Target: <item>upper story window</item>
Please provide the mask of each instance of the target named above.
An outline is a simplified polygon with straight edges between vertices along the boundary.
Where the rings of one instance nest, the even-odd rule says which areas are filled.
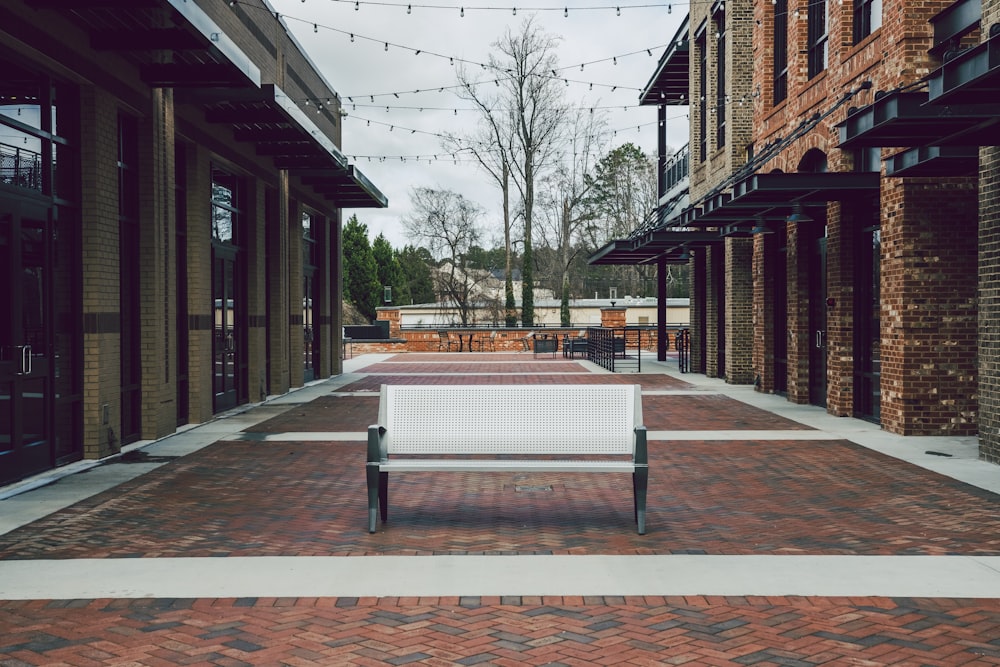
[[[808,29],[807,33],[808,49],[808,77],[812,78],[825,70],[827,66],[828,44],[827,26],[828,22],[828,5],[826,0],[809,0],[808,7]]]
[[[882,0],[854,0],[853,9],[853,43],[857,44],[877,29],[881,27],[882,21]]]
[[[720,2],[716,8],[713,18],[715,24],[716,50],[716,85],[715,95],[716,139],[716,148],[720,148],[726,145],[727,91],[726,48],[726,32],[724,4]]]
[[[774,0],[774,21],[773,80],[773,104],[777,105],[786,99],[787,95],[788,73],[788,25],[787,0]]]
[[[701,31],[696,37],[696,47],[699,64],[699,87],[698,92],[699,130],[697,139],[699,150],[699,162],[707,161],[707,126],[708,106],[706,98],[708,75],[708,62],[707,45],[704,24]]]

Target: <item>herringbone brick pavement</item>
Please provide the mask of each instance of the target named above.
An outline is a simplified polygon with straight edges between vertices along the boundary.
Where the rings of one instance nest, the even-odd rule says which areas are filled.
[[[560,360],[536,364],[528,355],[469,355],[466,364],[453,367],[456,355],[399,355],[351,385],[253,427],[254,432],[357,432],[358,442],[222,441],[0,537],[0,559],[371,555],[374,568],[380,555],[483,554],[1000,554],[1000,513],[995,495],[845,442],[755,439],[754,430],[804,430],[801,425],[719,395],[648,395],[643,398],[645,422],[650,430],[737,430],[746,436],[739,439],[652,441],[649,534],[639,537],[633,529],[630,479],[613,475],[397,475],[390,482],[389,522],[374,535],[366,533],[363,430],[377,414],[377,398],[369,394],[383,382],[513,383],[638,382],[647,390],[691,388],[687,383],[665,375],[585,375],[552,368],[574,365]],[[1000,600],[833,598],[434,597],[430,598],[184,599],[0,601],[0,665],[565,665],[1000,665]],[[518,372],[478,372],[507,358]]]
[[[502,598],[360,599],[222,599],[88,600],[0,603],[0,664],[5,665],[324,665],[652,665],[919,666],[1000,665],[1000,601],[955,601],[872,598]]]

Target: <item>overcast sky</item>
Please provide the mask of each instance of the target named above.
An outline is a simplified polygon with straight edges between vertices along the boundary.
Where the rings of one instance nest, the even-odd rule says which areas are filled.
[[[458,82],[452,59],[484,63],[507,28],[517,31],[529,15],[548,34],[558,38],[559,77],[568,80],[565,99],[583,113],[604,108],[607,115],[607,143],[611,148],[631,141],[651,156],[656,154],[656,107],[638,105],[639,92],[651,78],[660,57],[687,10],[686,2],[667,11],[666,0],[588,1],[525,0],[521,6],[501,0],[429,0],[422,2],[331,0],[268,0],[342,100],[348,115],[344,122],[341,151],[389,198],[389,208],[345,210],[345,220],[353,213],[370,228],[372,239],[381,231],[396,249],[410,242],[400,221],[410,213],[410,193],[414,187],[425,186],[454,190],[484,207],[483,226],[490,229],[488,240],[500,237],[499,193],[487,174],[467,158],[456,161],[442,148],[440,133],[472,131],[480,117],[450,89]],[[668,107],[668,144],[677,149],[688,141],[686,107]]]

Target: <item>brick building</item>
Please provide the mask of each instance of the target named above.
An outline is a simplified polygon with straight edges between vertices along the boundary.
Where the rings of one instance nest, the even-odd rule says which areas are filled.
[[[243,403],[254,402],[340,371],[341,208],[385,207],[385,197],[341,154],[340,100],[265,0],[127,0],[115,1],[10,0],[0,6],[0,346],[0,485],[77,459],[109,456],[131,441],[161,437]]]
[[[876,0],[808,0],[800,5],[783,0],[692,4],[687,31],[675,37],[641,99],[651,105],[690,104],[690,204],[680,213],[654,216],[654,223],[600,255],[621,262],[692,261],[692,369],[826,408],[829,413],[874,421],[890,432],[909,435],[980,435],[982,457],[1000,461],[1000,436],[996,294],[998,190],[1000,127],[1000,4],[997,0],[884,4]]]

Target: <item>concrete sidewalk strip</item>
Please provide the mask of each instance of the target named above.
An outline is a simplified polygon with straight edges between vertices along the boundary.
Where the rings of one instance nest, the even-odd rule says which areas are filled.
[[[93,559],[0,561],[0,599],[19,600],[123,598],[376,597],[500,596],[862,596],[989,599],[1000,598],[1000,557],[948,556],[733,556],[715,555],[625,556],[422,556]]]

